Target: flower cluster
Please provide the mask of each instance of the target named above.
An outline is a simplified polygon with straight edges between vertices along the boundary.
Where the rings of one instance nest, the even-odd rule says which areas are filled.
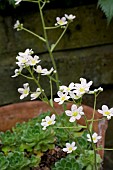
[[[64,86],[60,86],[59,89],[58,93],[57,94],[59,98],[55,98],[54,101],[60,103],[58,104],[63,104],[64,102],[65,101],[69,99],[70,98],[76,100],[80,98],[86,93],[88,93],[91,85],[92,85],[92,81],[91,81],[87,83],[86,79],[82,78],[80,78],[81,83],[70,83],[68,87],[63,85]]]
[[[55,25],[56,26],[64,26],[68,24],[68,20],[70,23],[70,21],[74,21],[72,20],[76,18],[77,17],[71,14],[69,15],[65,14],[65,16],[60,18],[61,17],[56,17],[57,24],[56,22]],[[67,20],[66,21],[66,19],[67,19]]]
[[[26,49],[25,52],[19,52],[17,58],[16,56],[17,61],[16,64],[17,64],[19,68],[14,70],[15,74],[11,77],[16,77],[20,75],[24,76],[26,76],[22,74],[22,70],[25,69],[27,69],[33,77],[33,73],[35,72],[35,73],[40,75],[40,74],[44,76],[49,76],[52,72],[55,73],[55,69],[54,71],[53,67],[49,70],[45,68],[44,69],[38,64],[41,60],[40,61],[39,56],[36,55],[32,56],[34,53],[32,49]],[[19,88],[18,91],[20,93],[21,93],[20,99],[22,99],[26,97],[31,93],[31,100],[33,100],[39,97],[40,95],[44,90],[42,88],[38,87],[35,92],[31,92],[30,89],[29,85],[30,84],[26,83],[24,85],[23,83],[23,88]],[[28,77],[32,79],[34,78],[32,77]]]

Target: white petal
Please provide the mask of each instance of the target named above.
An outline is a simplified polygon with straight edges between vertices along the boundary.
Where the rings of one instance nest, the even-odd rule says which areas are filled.
[[[66,110],[65,112],[67,116],[72,116],[72,112],[70,110]]]
[[[104,111],[108,111],[108,106],[104,105],[102,107],[103,112]]]
[[[77,109],[77,107],[74,103],[71,107],[72,112],[73,111],[76,111]]]
[[[73,115],[69,120],[70,122],[74,122],[75,121],[75,117]]]

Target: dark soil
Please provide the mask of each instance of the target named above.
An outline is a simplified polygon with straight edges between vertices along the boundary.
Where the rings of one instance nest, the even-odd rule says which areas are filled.
[[[57,146],[56,145],[55,149],[51,150],[49,150],[46,152],[44,154],[41,159],[41,163],[40,161],[39,167],[31,169],[34,170],[51,170],[51,166],[55,164],[54,163],[61,159],[62,158],[66,157],[67,155],[67,153],[63,152],[61,148]]]

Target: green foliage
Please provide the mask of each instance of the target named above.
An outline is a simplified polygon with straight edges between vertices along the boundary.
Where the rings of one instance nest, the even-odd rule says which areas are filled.
[[[71,135],[74,141],[77,137],[78,137],[82,136],[83,132],[82,130],[80,133],[81,128],[82,129],[79,125],[78,126],[76,122],[72,123],[73,122],[69,122],[69,118],[67,117],[65,113],[64,112],[61,116],[60,114],[60,118],[57,116],[56,121],[55,127],[60,127],[55,129],[57,140],[57,144],[62,147],[63,146],[64,146],[66,142],[69,142],[69,140],[71,137]],[[71,128],[63,128],[61,127],[73,127]],[[60,119],[60,121],[58,120]]]
[[[102,10],[105,14],[107,18],[108,24],[109,24],[113,16],[113,0],[98,0],[98,5]]]
[[[63,158],[59,161],[55,163],[55,167],[52,168],[52,170],[81,170],[81,167],[79,163],[74,160],[76,159],[67,157],[65,158]]]
[[[48,112],[40,115],[36,118],[31,119],[27,122],[21,123],[16,124],[16,126],[12,128],[12,133],[11,131],[1,132],[0,135],[1,146],[0,149],[0,170],[17,170],[15,169],[22,170],[30,170],[30,167],[38,167],[39,164],[41,160],[41,156],[47,151],[55,148],[55,145],[61,147],[61,148],[65,147],[65,143],[75,141],[77,146],[77,149],[67,156],[58,161],[53,169],[54,170],[67,170],[83,170],[81,169],[85,168],[88,170],[93,167],[94,163],[94,152],[90,149],[92,149],[91,145],[87,140],[87,131],[82,129],[76,122],[72,123],[69,122],[69,117],[68,117],[63,113],[62,115],[56,116],[56,124],[48,127],[47,128],[46,130],[42,130],[41,122],[43,118],[45,118],[47,115],[50,116],[50,112]],[[97,160],[98,166],[101,162],[101,159],[99,155],[97,155]],[[66,128],[61,128],[64,126]],[[67,128],[67,127],[71,127],[72,128]]]
[[[5,157],[3,153],[0,153],[0,170],[6,170],[8,168],[9,162],[6,157]]]
[[[27,122],[21,123],[23,124],[18,123],[15,127],[12,128],[12,133],[11,131],[1,132],[0,133],[1,148],[0,149],[0,170],[7,170],[7,166],[8,166],[8,170],[13,170],[13,167],[15,167],[15,170],[17,169],[20,170],[27,167],[34,167],[39,165],[41,158],[42,152],[44,152],[48,150],[49,149],[53,149],[55,145],[55,132],[50,128],[49,127],[46,131],[42,130],[42,127],[40,123],[42,118],[42,115],[37,118],[35,118]],[[49,114],[51,113],[47,113],[47,115]],[[45,118],[45,113],[44,116]],[[16,163],[16,167],[15,165]]]
[[[95,162],[94,164],[94,151],[92,150],[85,150],[85,152],[80,154],[78,158],[77,157],[77,162],[82,166],[80,167],[87,169],[88,170],[93,169],[91,170],[95,169],[94,166]],[[96,154],[97,165],[98,169],[100,166],[101,161],[102,163],[102,158],[101,160],[100,155]]]
[[[94,151],[88,150],[87,150],[83,153],[79,154],[79,156],[75,156],[73,153],[69,154],[66,158],[62,158],[62,159],[55,163],[54,168],[53,166],[52,170],[71,170],[69,169],[74,170],[91,170],[95,169],[94,166]],[[102,162],[102,158],[101,160],[100,155],[97,154],[96,156],[97,162],[97,168],[100,168],[100,163]]]

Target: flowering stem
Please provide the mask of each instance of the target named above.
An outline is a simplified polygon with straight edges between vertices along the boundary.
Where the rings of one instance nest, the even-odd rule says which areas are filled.
[[[96,148],[94,143],[93,142],[92,134],[89,127],[89,124],[88,124],[86,116],[84,115],[85,122],[87,127],[87,129],[89,133],[91,140],[94,153],[94,162],[95,170],[97,170],[97,166],[96,155]]]
[[[42,24],[44,35],[46,41],[46,45],[51,59],[53,66],[56,71],[55,77],[57,81],[56,83],[57,87],[58,90],[59,88],[59,80],[57,70],[56,64],[51,50],[50,51],[50,47],[48,41],[47,32],[46,32],[44,19],[41,7],[40,2],[38,2],[39,5],[39,9],[41,18]]]
[[[96,150],[109,150],[113,151],[113,149],[111,148],[96,148]]]
[[[25,75],[21,73],[20,74],[20,75],[28,79],[33,80],[33,78]]]
[[[71,129],[76,128],[78,127],[76,127],[72,126],[74,127],[54,127],[57,128],[62,128],[67,129],[65,128],[70,129],[73,128]],[[79,128],[85,128],[86,130],[87,126],[79,126]]]
[[[54,45],[52,46],[51,51],[52,52],[55,48],[59,42],[62,38],[66,31],[68,27],[68,24],[67,24],[64,30]]]
[[[39,83],[34,76],[30,68],[31,67],[27,67],[28,70],[34,81],[40,89],[42,94],[43,94],[46,99],[47,102],[49,103],[48,99],[46,95],[42,89]]]
[[[59,24],[58,26],[50,27],[45,27],[46,31],[48,29],[55,29],[60,27]]]
[[[91,125],[92,126],[91,129],[92,131],[94,119],[96,108],[96,94],[94,94],[94,103],[93,112]]]
[[[31,0],[33,1],[29,0],[22,0],[24,1],[36,3],[38,3],[38,1]]]
[[[93,119],[93,123],[95,121],[100,121],[105,119],[105,117],[101,119]],[[92,122],[92,119],[86,121],[91,122]]]
[[[53,108],[53,94],[52,81],[50,76],[50,84],[51,96],[51,103],[50,103],[52,106]]]
[[[27,29],[23,27],[22,26],[22,30],[23,30],[33,35],[39,39],[44,42],[46,42],[46,40],[42,37]]]

